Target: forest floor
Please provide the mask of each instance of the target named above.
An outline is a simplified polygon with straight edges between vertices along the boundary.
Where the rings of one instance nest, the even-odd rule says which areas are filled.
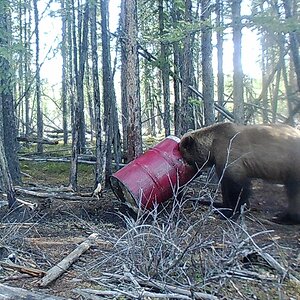
[[[18,198],[37,204],[35,209],[31,210],[23,206],[11,212],[4,205],[0,209],[0,299],[8,299],[1,297],[1,284],[25,289],[34,292],[70,299],[132,299],[142,294],[150,296],[138,299],[160,299],[165,293],[165,299],[200,299],[199,295],[206,299],[300,299],[300,225],[280,225],[270,221],[275,214],[283,210],[286,204],[286,198],[283,186],[254,181],[251,199],[251,209],[235,222],[222,220],[212,212],[210,208],[199,204],[195,199],[213,193],[206,184],[205,189],[199,179],[190,185],[178,205],[174,205],[177,200],[166,202],[163,208],[148,216],[131,218],[132,214],[119,202],[109,188],[104,190],[98,199],[89,197],[85,200],[60,199],[53,197],[44,198],[18,194]],[[22,162],[22,170],[33,177],[24,177],[24,187],[37,187],[40,191],[67,184],[68,174],[68,164]],[[1,263],[7,262],[46,271],[63,259],[92,233],[97,233],[98,237],[95,243],[57,279],[46,287],[40,287],[41,278],[22,273]],[[92,193],[93,171],[91,166],[83,166],[79,172],[80,193]],[[221,199],[218,192],[215,199]]]

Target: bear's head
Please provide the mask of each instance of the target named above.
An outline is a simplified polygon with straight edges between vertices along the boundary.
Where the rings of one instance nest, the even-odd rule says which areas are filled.
[[[203,167],[211,164],[212,159],[211,154],[213,138],[211,134],[204,129],[201,129],[193,131],[184,134],[179,144],[179,149],[183,158],[186,163],[199,169]]]

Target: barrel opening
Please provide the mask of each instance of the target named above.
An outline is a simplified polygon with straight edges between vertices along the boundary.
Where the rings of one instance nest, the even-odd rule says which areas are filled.
[[[115,195],[118,199],[119,200],[135,211],[137,210],[137,202],[130,191],[129,190],[120,180],[113,176],[111,176],[110,179],[110,185]]]

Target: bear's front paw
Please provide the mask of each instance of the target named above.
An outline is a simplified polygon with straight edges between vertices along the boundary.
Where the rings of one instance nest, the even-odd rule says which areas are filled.
[[[272,222],[279,224],[287,225],[291,225],[300,224],[300,216],[295,214],[292,214],[288,212],[283,212],[278,214],[271,219]]]

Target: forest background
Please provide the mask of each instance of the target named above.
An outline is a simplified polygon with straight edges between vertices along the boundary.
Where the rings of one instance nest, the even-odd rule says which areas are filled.
[[[241,124],[284,122],[298,126],[300,75],[299,47],[300,33],[299,0],[246,0],[223,1],[191,0],[123,0],[119,1],[71,0],[22,0],[16,1],[0,0],[0,170],[0,188],[7,193],[11,205],[14,201],[14,185],[22,182],[18,155],[21,141],[38,143],[35,152],[43,155],[45,143],[54,138],[64,145],[69,145],[69,158],[71,162],[69,184],[72,190],[77,191],[78,161],[83,155],[92,154],[95,161],[95,177],[94,186],[106,182],[112,171],[141,154],[144,148],[142,136],[162,137],[172,134],[180,136],[188,130],[212,124],[218,121],[232,121]]]

